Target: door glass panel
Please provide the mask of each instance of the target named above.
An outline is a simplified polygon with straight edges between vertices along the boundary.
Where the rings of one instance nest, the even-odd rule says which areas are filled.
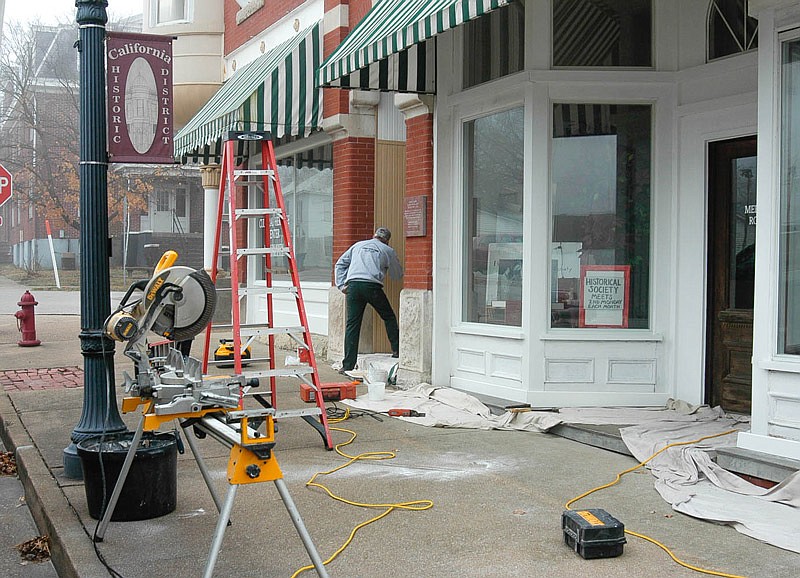
[[[753,309],[756,218],[756,156],[733,159],[731,164],[733,189],[733,202],[731,206],[731,218],[730,255],[731,261],[729,285],[730,307],[736,309]]]
[[[521,326],[523,256],[522,251],[524,142],[523,109],[520,107],[484,117],[465,123],[465,138],[466,228],[464,299],[463,319],[468,322]]]

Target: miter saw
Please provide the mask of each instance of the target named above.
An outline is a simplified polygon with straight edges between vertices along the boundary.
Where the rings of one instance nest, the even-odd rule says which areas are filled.
[[[152,332],[176,344],[192,339],[208,326],[215,311],[217,299],[214,283],[205,271],[182,266],[173,266],[178,256],[174,251],[166,251],[156,267],[152,279],[133,282],[117,308],[109,317],[104,325],[105,334],[112,339],[126,343],[124,354],[133,360],[135,367],[134,378],[124,372],[124,389],[132,395],[153,400],[155,414],[173,414],[195,412],[212,407],[235,408],[239,406],[239,392],[244,383],[243,376],[203,377],[201,361],[184,355],[174,347],[166,347],[166,354],[157,354],[147,341],[148,332]]]

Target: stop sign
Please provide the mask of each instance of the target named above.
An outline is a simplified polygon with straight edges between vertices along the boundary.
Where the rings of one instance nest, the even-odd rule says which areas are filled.
[[[4,205],[12,196],[13,188],[13,181],[11,173],[2,165],[0,163],[0,206]]]

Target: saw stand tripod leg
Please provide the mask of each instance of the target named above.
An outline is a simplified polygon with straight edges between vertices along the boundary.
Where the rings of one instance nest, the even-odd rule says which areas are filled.
[[[233,506],[234,500],[238,486],[236,485],[230,485],[225,501],[224,505],[221,510],[215,531],[204,574],[204,578],[211,578],[222,543],[224,535]]]
[[[283,478],[273,480],[285,505],[317,572],[320,578],[329,578],[323,562],[316,549],[300,515],[290,495]]]
[[[277,478],[274,482],[282,500],[301,538],[319,578],[329,578],[323,562],[312,541],[310,536],[282,478]],[[203,578],[212,578],[213,570],[223,541],[224,535],[232,509],[238,485],[231,484],[226,497],[225,503],[221,511],[217,524]]]
[[[103,542],[105,532],[112,517],[120,495],[133,461],[143,434],[144,421],[145,417],[143,413],[136,428],[129,450],[127,453],[118,478],[100,523],[95,534],[95,542]],[[102,460],[102,443],[97,457]]]

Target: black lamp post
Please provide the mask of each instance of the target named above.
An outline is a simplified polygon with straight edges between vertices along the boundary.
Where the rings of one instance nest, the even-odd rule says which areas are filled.
[[[71,443],[64,451],[64,475],[69,478],[81,479],[82,475],[76,444],[84,440],[102,433],[119,433],[127,430],[119,414],[116,401],[113,363],[114,343],[103,335],[103,324],[110,312],[110,300],[107,180],[108,160],[106,142],[105,84],[106,84],[104,43],[106,31],[108,0],[76,0],[77,14],[76,20],[79,26],[80,84],[80,198],[81,340],[81,351],[84,357],[84,396],[82,414],[71,435]]]

